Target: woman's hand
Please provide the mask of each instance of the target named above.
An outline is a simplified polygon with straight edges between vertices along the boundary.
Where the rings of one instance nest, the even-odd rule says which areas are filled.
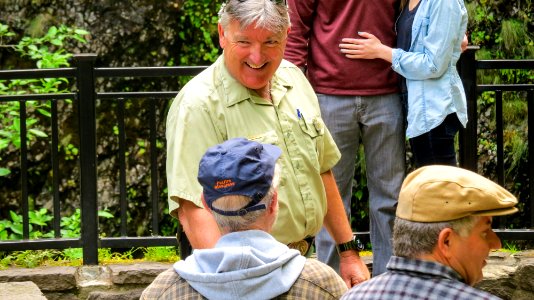
[[[372,34],[365,32],[360,32],[357,34],[363,38],[343,38],[342,42],[339,46],[341,51],[347,58],[354,59],[374,59],[378,58],[383,59],[390,62],[392,61],[392,49],[387,46],[382,44],[378,38]]]

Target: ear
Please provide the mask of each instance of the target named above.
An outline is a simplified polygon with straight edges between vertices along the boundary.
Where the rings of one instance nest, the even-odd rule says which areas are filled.
[[[219,42],[221,48],[224,49],[227,42],[225,37],[224,34],[224,30],[221,24],[219,22],[218,24]]]
[[[205,201],[205,199],[203,193],[201,195],[201,200],[204,207],[207,211],[211,213],[211,210],[210,209]]]
[[[452,256],[453,248],[455,242],[456,234],[451,228],[444,228],[439,234],[437,244],[435,250],[436,250],[443,256],[447,258],[449,258]]]
[[[278,206],[278,199],[277,197],[278,193],[276,190],[273,195],[273,196],[270,207],[269,208],[269,213],[272,213],[276,211]]]

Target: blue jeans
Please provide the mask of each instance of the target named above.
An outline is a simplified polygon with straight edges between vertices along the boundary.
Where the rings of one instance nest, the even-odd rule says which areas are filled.
[[[342,155],[340,162],[332,169],[343,201],[348,219],[350,215],[353,181],[360,138],[364,146],[368,188],[369,192],[370,236],[373,249],[373,276],[377,275],[386,271],[386,265],[392,253],[392,230],[398,194],[405,174],[405,156],[404,117],[398,94],[362,97],[358,96],[338,96],[318,94],[322,117],[331,133]],[[318,258],[339,272],[339,256],[336,250],[335,244],[324,227],[316,237],[316,246]]]
[[[428,165],[436,164],[457,166],[456,153],[454,143],[455,137],[461,126],[461,124],[456,115],[456,113],[450,113],[439,126],[419,136],[412,138],[409,140],[416,167],[420,167]]]

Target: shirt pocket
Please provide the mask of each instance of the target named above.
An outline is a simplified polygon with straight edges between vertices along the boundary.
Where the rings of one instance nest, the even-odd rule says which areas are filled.
[[[305,137],[303,140],[304,145],[303,146],[309,160],[308,163],[313,166],[316,171],[320,172],[321,161],[323,150],[323,139],[325,132],[325,125],[323,120],[318,116],[310,118],[305,116],[301,116],[299,120],[299,126],[303,133]]]

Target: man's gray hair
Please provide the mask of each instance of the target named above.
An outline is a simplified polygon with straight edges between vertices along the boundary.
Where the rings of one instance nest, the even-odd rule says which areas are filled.
[[[416,258],[421,255],[431,253],[437,244],[439,233],[446,228],[450,228],[462,236],[468,236],[480,218],[475,216],[468,216],[463,218],[451,221],[427,223],[409,221],[397,217],[395,220],[393,234],[393,252],[395,256],[410,258]]]
[[[239,22],[241,28],[245,28],[254,23],[255,23],[256,28],[262,28],[275,33],[280,33],[286,30],[290,25],[288,10],[287,6],[283,1],[261,0],[248,0],[244,1],[234,0],[229,0],[222,5],[218,14],[219,16],[219,22],[224,29],[227,29],[231,21],[235,20]]]
[[[281,174],[279,164],[275,164],[273,179],[271,185],[267,193],[259,203],[265,204],[266,208],[256,211],[249,212],[242,216],[224,216],[212,211],[214,218],[220,229],[223,229],[228,232],[233,232],[251,229],[251,225],[255,223],[258,219],[265,214],[270,207],[279,183]],[[239,195],[230,195],[219,198],[213,203],[213,207],[222,210],[238,210],[247,205],[250,201],[250,197]]]

